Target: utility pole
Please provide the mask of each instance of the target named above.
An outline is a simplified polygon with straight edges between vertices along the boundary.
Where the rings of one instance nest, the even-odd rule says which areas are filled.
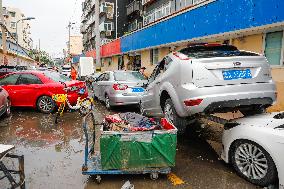
[[[39,47],[38,51],[39,55],[39,64],[40,62],[41,54],[40,50],[41,52],[40,47],[40,38],[39,41]]]
[[[6,43],[6,29],[4,25],[4,20],[5,22],[4,17],[2,4],[2,0],[0,0],[0,16],[1,22],[2,38],[3,54],[3,61],[2,63],[4,66],[5,62],[7,50]]]
[[[100,35],[99,22],[100,6],[100,0],[95,0],[95,31],[96,35],[95,40],[96,46],[95,44],[96,52],[96,67],[101,67],[101,63],[100,50],[100,46],[101,42]]]
[[[115,7],[116,7],[115,12],[116,10],[115,17],[116,23],[115,28],[116,26],[115,31],[115,39],[117,39],[118,35],[117,36],[118,29],[117,31],[118,17],[118,1],[116,0],[115,4],[116,2]]]

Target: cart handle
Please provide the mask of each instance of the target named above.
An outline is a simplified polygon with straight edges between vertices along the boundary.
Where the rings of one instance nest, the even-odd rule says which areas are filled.
[[[94,124],[95,122],[95,116],[93,111],[88,112],[83,118],[82,121],[82,125],[84,133],[86,140],[85,146],[85,150],[84,165],[82,166],[87,167],[87,164],[89,152],[89,139],[87,127],[89,126],[87,126],[87,122],[86,122],[88,117],[91,116]]]

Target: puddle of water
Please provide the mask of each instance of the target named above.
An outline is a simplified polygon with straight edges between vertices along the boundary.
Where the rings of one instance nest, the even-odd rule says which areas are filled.
[[[76,112],[66,113],[60,118],[58,126],[54,124],[54,115],[46,115],[30,110],[14,110],[10,118],[0,121],[0,143],[9,144],[14,144],[16,148],[13,153],[25,155],[26,188],[33,189],[43,188],[54,189],[78,189],[82,188],[86,189],[101,188],[120,188],[128,179],[134,184],[135,188],[172,188],[173,186],[166,176],[162,176],[156,181],[149,180],[149,175],[109,175],[103,176],[102,184],[97,185],[92,177],[85,176],[81,174],[81,167],[83,163],[84,153],[84,141],[80,115]],[[186,136],[179,138],[176,162],[176,167],[173,168],[173,172],[179,177],[183,179],[186,183],[180,188],[256,188],[232,173],[232,168],[227,168],[222,162],[218,160],[218,157],[205,140],[201,140],[198,136]],[[100,103],[96,103],[95,115],[98,122],[101,122],[103,117],[110,113]],[[111,113],[122,111],[126,111],[125,107],[114,109]]]

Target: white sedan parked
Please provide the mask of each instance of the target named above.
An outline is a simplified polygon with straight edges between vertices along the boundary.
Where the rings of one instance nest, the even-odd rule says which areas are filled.
[[[239,119],[237,121],[238,125],[227,125],[223,134],[223,142],[224,148],[222,154],[222,158],[226,163],[231,163],[238,174],[250,182],[262,186],[267,186],[279,181],[279,188],[284,189],[284,113],[273,113],[271,114],[262,114]]]

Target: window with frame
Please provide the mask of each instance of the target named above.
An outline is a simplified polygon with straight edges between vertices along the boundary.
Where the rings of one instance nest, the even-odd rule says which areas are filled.
[[[16,22],[11,22],[10,25],[11,28],[15,29],[16,27]]]
[[[9,75],[5,77],[0,79],[0,85],[15,85],[19,77],[19,75],[17,74],[12,74],[10,75]]]
[[[98,78],[97,81],[103,81],[105,76],[105,74],[101,74]]]
[[[17,38],[17,34],[16,33],[12,33],[12,36],[15,38]]]
[[[11,17],[15,17],[16,16],[16,12],[9,12]]]
[[[153,64],[157,64],[158,63],[158,59],[159,51],[158,49],[151,49],[150,52],[150,62],[153,66]]]
[[[34,84],[42,84],[42,81],[36,76],[32,74],[21,74],[19,78],[18,79],[17,84],[19,85]]]
[[[108,22],[104,23],[105,32],[106,31],[113,31],[114,29],[113,23],[111,22]]]
[[[264,53],[270,65],[279,66],[279,65],[283,65],[283,52],[284,44],[282,44],[284,36],[283,35],[283,31],[276,31],[278,32],[274,32],[266,33],[265,40],[265,44]]]

